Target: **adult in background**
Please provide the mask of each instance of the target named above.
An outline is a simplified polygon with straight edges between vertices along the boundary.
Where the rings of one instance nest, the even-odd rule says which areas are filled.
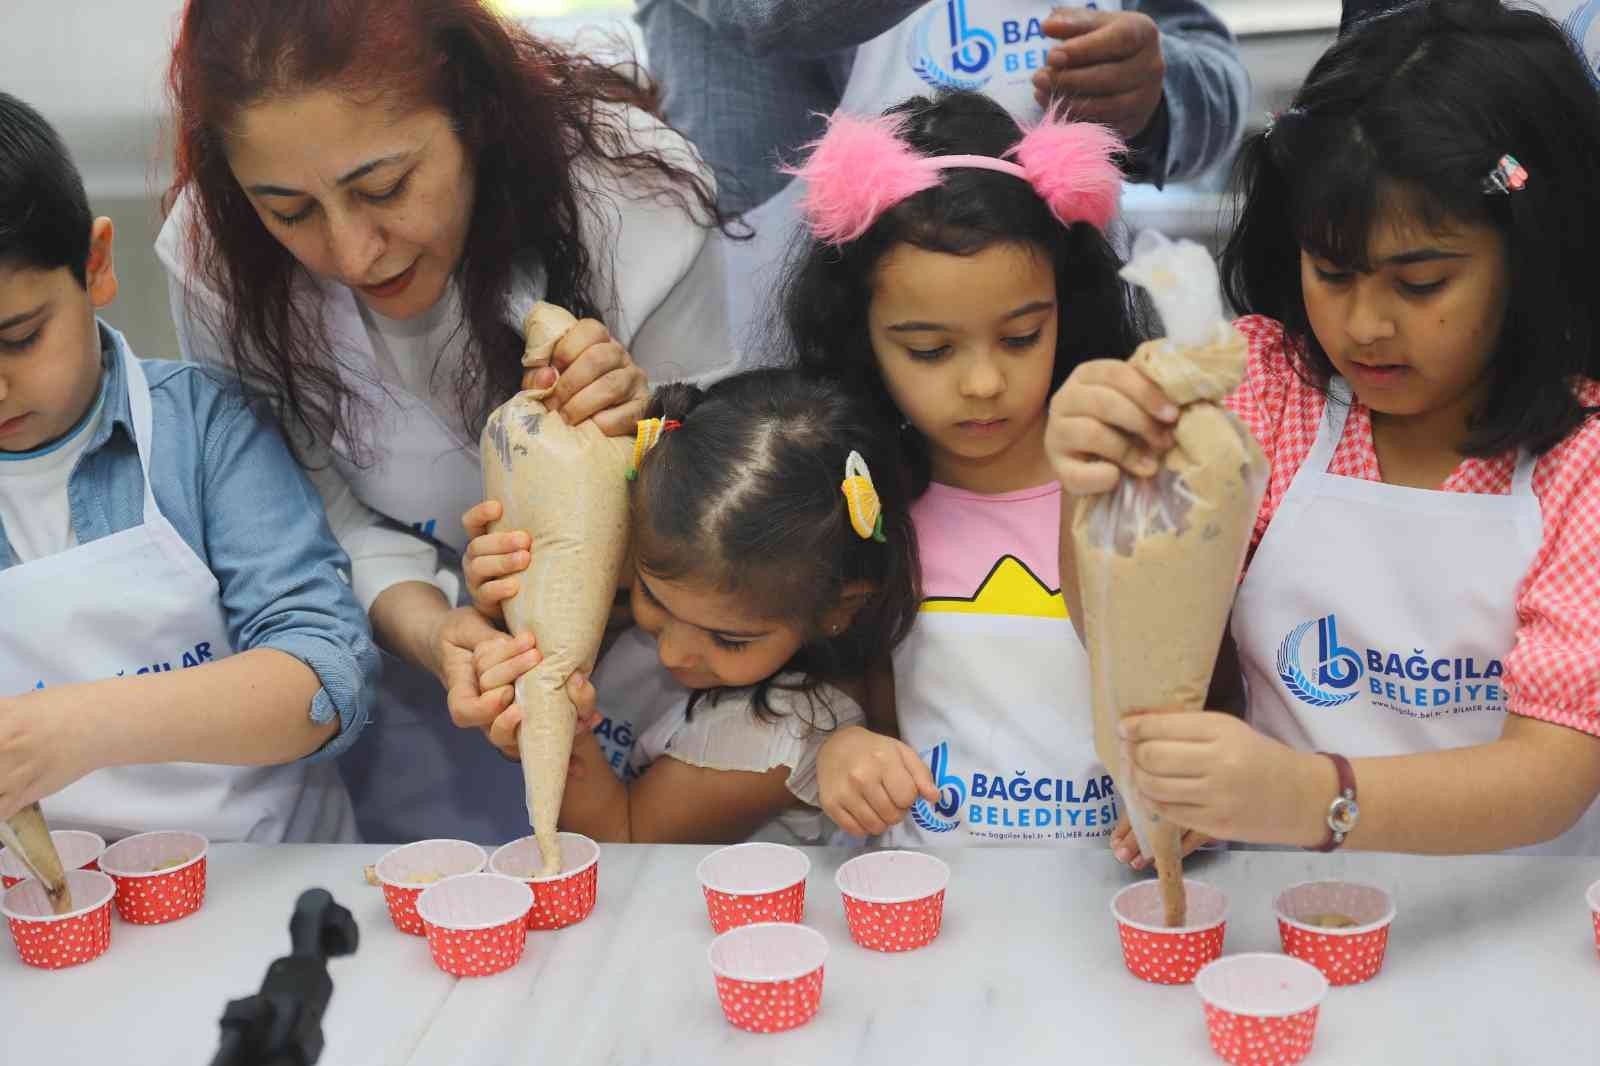
[[[630,435],[647,398],[647,381],[707,375],[728,360],[719,222],[710,175],[689,144],[655,117],[652,97],[624,74],[536,39],[477,0],[279,0],[190,0],[183,16],[170,70],[177,125],[176,175],[156,250],[169,273],[174,316],[185,356],[230,366],[274,403],[323,497],[387,661],[368,732],[346,767],[363,836],[381,841],[440,836],[499,841],[528,831],[519,769],[455,724],[485,727],[505,707],[507,693],[480,695],[469,650],[494,631],[471,607],[457,608],[464,513],[483,497],[477,438],[487,412],[521,387],[522,314],[541,298],[568,307],[583,320],[557,348],[559,412],[571,423],[592,417],[607,434]],[[631,738],[645,723],[621,721],[605,733]],[[641,678],[657,676],[653,655],[639,663]],[[609,701],[626,720],[626,700]]]
[[[1062,101],[1073,117],[1108,124],[1131,145],[1124,169],[1130,179],[1157,184],[1192,177],[1226,156],[1242,130],[1250,85],[1228,29],[1199,0],[1149,0],[1052,6],[1024,0],[640,0],[635,15],[644,32],[649,66],[663,86],[665,113],[730,180],[723,181],[723,208],[745,212],[756,236],[730,249],[730,310],[735,338],[748,339],[751,324],[763,320],[778,264],[795,241],[798,190],[775,168],[821,132],[821,117],[837,108],[865,117],[935,87],[983,90],[1024,121],[1037,119],[1048,102]]]

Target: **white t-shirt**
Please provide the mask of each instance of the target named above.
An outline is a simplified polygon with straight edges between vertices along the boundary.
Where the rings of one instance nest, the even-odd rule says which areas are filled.
[[[28,453],[0,453],[0,519],[16,565],[53,555],[78,544],[71,518],[68,490],[71,475],[93,436],[104,406],[104,387],[89,414],[66,436],[50,445]]]
[[[803,804],[787,809],[750,838],[801,845],[826,844],[837,828],[821,810],[815,766],[819,750],[834,730],[864,721],[860,707],[847,695],[830,685],[818,685],[809,695],[779,686],[799,682],[798,674],[785,674],[770,688],[767,701],[775,715],[764,720],[754,712],[751,689],[725,691],[719,699],[702,698],[688,716],[686,700],[677,703],[640,736],[628,759],[629,777],[635,777],[664,755],[692,765],[714,769],[763,773],[783,764],[792,770],[786,783],[791,794]]]

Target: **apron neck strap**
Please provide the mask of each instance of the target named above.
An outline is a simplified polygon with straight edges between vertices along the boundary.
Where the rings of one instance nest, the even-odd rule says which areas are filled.
[[[148,382],[141,365],[126,346],[121,346],[121,357],[128,397],[133,431],[142,471],[144,487],[144,521],[148,523],[161,516],[153,492],[150,474],[150,464],[152,429],[152,408]]]
[[[1319,421],[1318,433],[1310,453],[1302,468],[1318,474],[1325,473],[1343,436],[1352,402],[1352,393],[1347,381],[1336,375],[1330,378],[1326,392],[1323,416]]]

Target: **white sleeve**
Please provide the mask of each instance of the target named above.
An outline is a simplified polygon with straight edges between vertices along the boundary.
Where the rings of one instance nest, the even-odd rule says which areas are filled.
[[[677,201],[680,195],[695,203],[688,191],[648,171],[622,172],[592,160],[582,160],[574,170],[585,200],[581,224],[584,243],[591,251],[598,300],[607,308],[601,317],[653,383],[684,380],[705,383],[730,371],[734,363],[727,309],[727,283],[724,236],[704,226]],[[639,148],[658,151],[673,164],[699,174],[714,191],[714,175],[682,136],[641,110],[622,107],[617,116]]]
[[[297,433],[293,443],[306,475],[321,495],[332,532],[352,562],[351,585],[363,608],[369,611],[373,601],[388,587],[408,580],[435,584],[453,604],[460,589],[454,574],[440,568],[437,549],[427,541],[385,523],[379,515],[361,502],[347,480],[339,471],[326,444]],[[186,192],[177,199],[158,236],[154,249],[166,272],[172,317],[183,359],[233,371],[232,363],[212,324],[220,322],[221,299],[191,268],[183,234],[191,213]]]
[[[812,807],[821,807],[816,777],[816,759],[821,747],[835,729],[864,721],[860,707],[845,694],[828,685],[820,685],[807,694],[773,685],[767,701],[778,716],[774,721],[757,717],[748,690],[725,693],[720,700],[702,699],[687,720],[681,721],[665,745],[663,754],[689,764],[712,769],[762,773],[781,765],[792,769],[786,783],[792,795]]]

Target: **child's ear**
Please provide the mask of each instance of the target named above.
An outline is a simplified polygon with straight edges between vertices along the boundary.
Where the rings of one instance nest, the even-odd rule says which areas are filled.
[[[117,295],[118,285],[113,262],[113,245],[114,229],[110,218],[100,216],[92,224],[86,274],[86,287],[93,306],[98,310],[111,304]]]
[[[859,581],[845,586],[837,604],[823,615],[821,620],[824,633],[830,636],[837,635],[850,627],[856,614],[872,599],[875,589],[871,582]]]

